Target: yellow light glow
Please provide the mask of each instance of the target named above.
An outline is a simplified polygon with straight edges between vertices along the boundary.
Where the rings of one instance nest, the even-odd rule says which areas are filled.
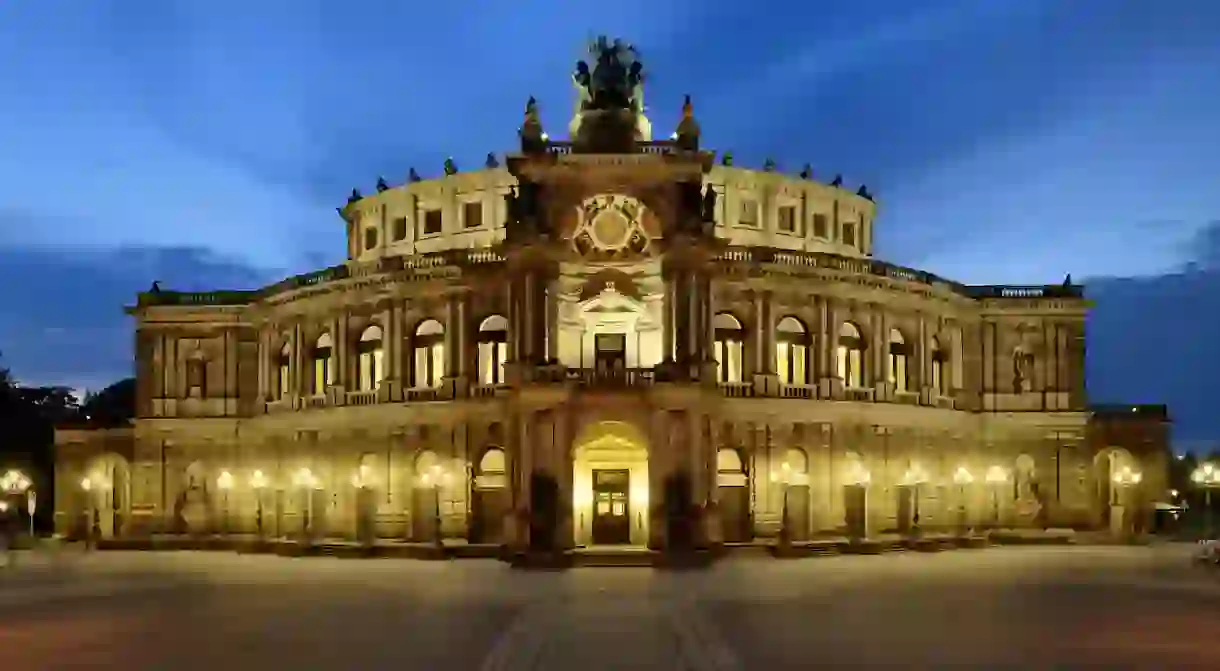
[[[856,461],[849,467],[846,478],[847,483],[851,485],[862,486],[870,484],[871,480],[871,473],[860,462]]]
[[[92,481],[87,476],[81,480],[80,485],[81,488],[86,491],[90,491],[92,488]]]
[[[252,488],[257,490],[266,487],[268,483],[266,477],[261,470],[255,470],[251,476],[250,481],[250,485]]]
[[[228,490],[232,488],[234,483],[232,474],[227,470],[223,470],[217,478],[217,487],[222,490]]]
[[[1001,483],[1007,481],[1009,476],[1008,470],[998,465],[994,465],[989,467],[985,475],[985,478],[988,483],[995,484]]]
[[[974,479],[973,475],[964,466],[960,466],[954,471],[953,478],[954,482],[959,485],[964,485],[972,483]]]
[[[929,478],[927,473],[918,463],[914,463],[906,470],[899,484],[910,486],[923,484],[927,482]]]

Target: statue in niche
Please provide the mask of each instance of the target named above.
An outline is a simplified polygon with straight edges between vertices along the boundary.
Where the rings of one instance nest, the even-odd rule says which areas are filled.
[[[1014,379],[1013,386],[1015,393],[1028,393],[1033,391],[1033,379],[1035,363],[1035,356],[1025,345],[1018,345],[1012,352],[1012,362]]]
[[[717,201],[717,194],[714,188],[710,185],[705,188],[703,196],[702,206],[701,210],[702,218],[705,223],[714,224]]]

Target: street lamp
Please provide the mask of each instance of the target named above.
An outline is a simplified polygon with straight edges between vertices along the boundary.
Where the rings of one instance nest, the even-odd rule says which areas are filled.
[[[985,480],[992,491],[992,522],[994,528],[998,528],[1000,524],[1000,512],[999,495],[1001,487],[1009,480],[1009,471],[1002,466],[994,465],[989,467],[985,474]]]
[[[1114,484],[1118,486],[1123,494],[1122,498],[1123,502],[1122,510],[1124,518],[1123,521],[1125,527],[1127,521],[1126,516],[1127,508],[1126,501],[1129,497],[1125,490],[1138,486],[1142,480],[1142,473],[1133,469],[1129,466],[1123,466],[1112,478]]]
[[[1210,539],[1212,535],[1212,506],[1211,491],[1220,487],[1220,469],[1210,462],[1206,462],[1195,468],[1191,475],[1192,482],[1204,491],[1204,509],[1206,538]]]
[[[963,466],[959,466],[953,474],[953,481],[958,487],[959,517],[960,534],[964,535],[968,534],[966,496],[966,487],[974,482],[974,476]]]
[[[234,480],[232,474],[227,470],[222,470],[217,479],[217,486],[222,494],[221,536],[228,536],[229,503],[229,491],[233,486]]]
[[[8,470],[0,479],[0,487],[10,496],[26,495],[29,520],[29,533],[32,540],[34,536],[34,515],[35,495],[31,487],[33,482],[19,470]]]
[[[313,530],[313,491],[319,488],[319,480],[308,467],[302,467],[293,476],[293,483],[304,492],[307,500],[304,513],[304,523],[302,528],[307,541],[311,541]]]
[[[779,472],[771,472],[770,477],[771,481],[779,484],[782,488],[782,503],[780,537],[780,543],[787,546],[791,541],[791,533],[789,515],[789,492],[791,480],[791,468],[789,462],[782,462]]]
[[[449,473],[443,469],[441,465],[437,464],[420,476],[420,483],[422,487],[431,489],[434,493],[434,543],[439,547],[443,547],[442,526],[440,507],[440,487],[449,484],[451,477]]]
[[[261,470],[255,470],[250,477],[250,486],[255,493],[256,501],[256,532],[259,542],[263,540],[264,533],[263,520],[263,490],[268,484],[267,479]]]
[[[919,464],[914,463],[906,470],[899,484],[909,488],[912,496],[912,513],[910,534],[919,535],[921,486],[928,481],[928,474]]]

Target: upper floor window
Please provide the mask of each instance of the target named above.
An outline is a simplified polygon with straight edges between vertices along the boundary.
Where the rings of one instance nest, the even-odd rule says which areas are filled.
[[[422,221],[422,235],[429,235],[440,234],[443,229],[443,215],[441,209],[428,209],[423,211],[421,219]]]
[[[824,239],[828,239],[829,233],[828,219],[826,215],[821,213],[813,214],[813,235],[818,238]]]
[[[893,386],[894,390],[900,392],[905,392],[909,390],[909,381],[908,360],[909,350],[902,333],[897,329],[891,329],[888,344],[888,368],[887,372],[888,380]]]
[[[396,242],[404,240],[407,235],[407,228],[408,222],[406,217],[401,217],[394,219],[392,227],[392,240]]]
[[[362,391],[375,391],[384,377],[384,355],[381,326],[374,324],[367,327],[361,334],[357,347],[357,390]]]
[[[947,394],[948,387],[945,374],[947,357],[945,351],[942,347],[938,338],[932,337],[930,344],[931,376],[931,386],[935,394],[943,396]]]
[[[791,385],[805,385],[809,382],[808,371],[809,336],[803,324],[794,317],[784,317],[776,326],[776,367],[781,383]]]
[[[367,227],[364,232],[364,246],[365,250],[372,250],[377,246],[378,236],[378,232],[376,228],[372,227]]]
[[[428,319],[420,323],[416,328],[413,339],[414,368],[413,385],[418,388],[435,388],[441,385],[445,373],[444,358],[445,352],[444,329],[439,321]]]
[[[323,333],[315,343],[312,354],[312,391],[316,396],[325,393],[326,388],[334,384],[333,345],[330,333]]]
[[[207,396],[207,360],[200,356],[187,360],[186,365],[186,386],[187,396],[191,398],[203,398]]]
[[[470,202],[464,203],[462,213],[464,228],[477,228],[482,226],[483,220],[483,205],[481,201]]]
[[[290,395],[291,385],[290,374],[291,370],[290,365],[292,353],[291,343],[285,342],[282,347],[277,357],[276,363],[277,377],[275,391],[275,397],[281,399]]]
[[[857,246],[856,235],[856,227],[855,223],[849,222],[842,223],[842,244],[849,246]]]
[[[790,205],[785,205],[778,208],[778,219],[777,224],[779,232],[798,233],[797,226],[797,207]]]
[[[863,387],[864,340],[858,327],[852,322],[843,322],[839,330],[839,335],[836,353],[837,357],[838,373],[846,387],[853,388]]]
[[[713,350],[713,356],[718,365],[718,377],[720,382],[731,383],[743,382],[743,365],[745,332],[740,321],[732,315],[727,313],[718,313],[713,320],[714,337]]]
[[[477,336],[478,358],[478,383],[484,385],[497,385],[505,383],[504,365],[507,358],[507,319],[500,315],[492,315],[483,320],[479,327],[479,331]]]
[[[759,206],[757,201],[753,199],[743,197],[740,201],[740,210],[738,220],[738,225],[757,228],[759,224]]]

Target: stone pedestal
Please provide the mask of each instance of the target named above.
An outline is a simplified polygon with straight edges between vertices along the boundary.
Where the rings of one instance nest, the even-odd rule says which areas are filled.
[[[756,396],[773,397],[778,397],[780,394],[780,383],[778,375],[769,373],[767,374],[755,374],[753,380],[754,392]]]

